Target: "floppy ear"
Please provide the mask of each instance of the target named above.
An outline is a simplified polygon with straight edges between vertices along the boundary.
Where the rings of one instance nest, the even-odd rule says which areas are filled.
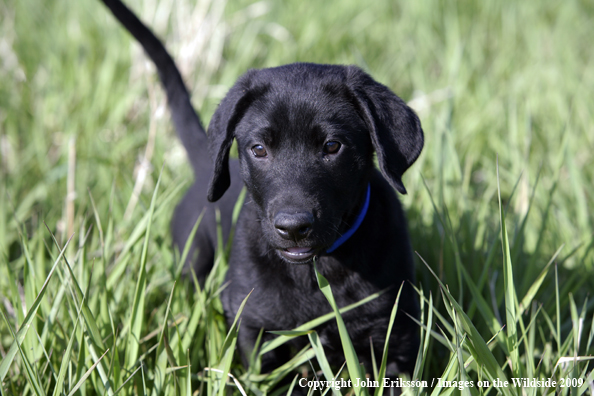
[[[359,111],[368,127],[373,146],[376,152],[381,172],[394,188],[403,194],[407,193],[401,179],[402,175],[414,162],[420,154],[424,143],[423,133],[419,119],[413,110],[401,99],[392,92],[385,86],[377,82],[359,68],[350,65],[348,69],[348,83]]]
[[[235,129],[238,123],[251,103],[257,95],[250,87],[250,83],[252,76],[258,71],[252,70],[241,77],[237,82],[230,90],[222,101],[212,117],[208,130],[208,134],[210,150],[214,156],[214,167],[212,176],[208,190],[207,197],[210,202],[214,202],[221,198],[230,185],[229,162],[229,154],[235,134]]]

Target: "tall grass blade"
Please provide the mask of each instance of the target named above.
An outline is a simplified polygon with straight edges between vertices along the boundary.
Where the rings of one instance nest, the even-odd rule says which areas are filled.
[[[557,325],[555,333],[557,342],[557,350],[559,354],[562,354],[561,339],[561,304],[559,301],[559,273],[557,270],[557,265],[555,265],[555,300],[556,322]]]
[[[331,381],[335,379],[335,376],[329,364],[324,351],[322,344],[316,332],[312,330],[308,335],[309,340],[316,355],[317,360],[327,381]],[[340,392],[333,387],[332,386],[332,391],[335,396],[340,396]]]
[[[62,357],[62,361],[53,394],[54,396],[58,396],[62,394],[63,386],[67,371],[70,364],[70,360],[72,349],[76,339],[76,334],[78,326],[79,321],[81,316],[81,310],[79,310],[75,321],[73,330],[65,352]]]
[[[327,280],[319,273],[314,260],[314,267],[319,287],[322,292],[330,304],[335,314],[340,337],[347,364],[349,375],[352,380],[354,392],[355,391],[356,396],[367,395],[367,389],[356,384],[359,382],[355,380],[365,378],[365,374],[361,372],[358,358],[341,315],[337,305],[332,294],[331,288]]]
[[[36,374],[34,371],[30,361],[23,351],[20,343],[16,343],[22,362],[25,367],[25,371],[30,385],[37,396],[46,396],[43,388],[39,382]],[[5,315],[3,310],[0,311],[13,339],[16,340],[16,335],[13,330],[8,320]]]
[[[507,232],[504,212],[501,200],[501,193],[499,181],[499,166],[497,162],[497,178],[500,222],[501,228],[502,248],[504,257],[503,266],[504,287],[505,297],[506,325],[507,336],[506,341],[512,367],[512,371],[515,377],[521,377],[521,365],[518,348],[518,339],[516,323],[517,316],[516,311],[517,299],[513,275],[513,269],[511,259],[511,254]]]
[[[24,319],[14,338],[14,340],[9,350],[0,363],[0,382],[3,382],[15,356],[29,329],[47,289],[48,284],[56,268],[68,246],[68,245],[72,238],[72,235],[65,244],[55,261],[47,277],[36,298]]]
[[[98,366],[101,360],[106,355],[109,350],[110,349],[108,349],[95,362],[80,379],[77,383],[71,390],[68,396],[73,396],[86,380],[91,374],[94,369]]]
[[[155,186],[149,209],[144,241],[142,249],[138,279],[136,284],[132,306],[132,310],[130,315],[126,351],[125,367],[130,369],[135,365],[138,355],[139,346],[144,318],[145,293],[147,281],[146,276],[146,265],[149,240],[155,209],[156,201],[162,174],[161,172]]]
[[[189,252],[193,244],[197,230],[202,220],[205,211],[201,212],[190,233],[188,237],[181,256],[179,265],[176,271],[175,275],[175,279],[179,279],[187,260]]]
[[[168,337],[168,320],[171,307],[171,304],[175,290],[176,282],[174,281],[169,297],[164,317],[163,316],[162,328],[158,339],[156,355],[157,359],[154,369],[154,377],[153,394],[157,395],[161,393],[165,382],[165,374],[167,362],[167,355],[165,349],[165,338]]]
[[[427,306],[427,319],[425,322],[425,326],[421,326],[421,342],[417,356],[415,367],[413,373],[413,380],[422,378],[423,372],[423,368],[424,364],[427,360],[427,354],[429,349],[429,345],[431,336],[431,330],[433,322],[433,302],[432,295],[430,292],[429,296],[429,300]],[[414,394],[418,395],[422,392],[422,388],[414,388]],[[421,319],[425,316],[422,314]]]
[[[64,262],[70,276],[73,285],[76,298],[81,302],[82,312],[87,329],[92,340],[100,349],[105,349],[96,320],[87,303],[85,300],[84,295],[75,275],[67,259],[64,256]],[[51,235],[55,245],[59,248],[59,243],[53,234]]]
[[[496,379],[500,379],[503,382],[507,381],[507,377],[499,365],[493,354],[476,328],[461,306],[455,300],[430,266],[421,258],[427,269],[429,270],[440,285],[443,294],[451,306],[451,308],[459,317],[462,327],[467,334],[470,342],[468,345],[470,351],[476,361],[482,362],[486,374],[491,382]],[[515,395],[517,393],[511,388],[501,386],[497,388],[501,393],[507,396]]]
[[[240,305],[233,322],[223,343],[219,360],[219,365],[218,369],[221,370],[221,377],[218,390],[218,396],[223,396],[225,387],[226,380],[230,370],[238,334],[239,328],[238,322],[245,306],[253,290],[252,290],[244,299]]]
[[[133,372],[130,375],[114,393],[114,396],[118,394],[120,394],[119,393],[131,379],[133,379],[137,372],[143,368],[142,362],[137,369]]]
[[[398,309],[400,297],[402,292],[403,284],[400,287],[392,309],[390,317],[383,350],[382,359],[379,370],[378,375],[376,379],[379,381],[380,385],[375,391],[374,396],[383,396],[384,386],[383,378],[385,377],[387,365],[388,358],[389,340]]]
[[[280,336],[263,344],[259,354],[263,354],[272,350],[287,342],[295,337],[307,334],[309,330],[314,328],[336,317],[336,312],[331,312],[321,316],[295,328],[294,333],[290,332],[278,332]],[[341,308],[339,309],[339,313],[342,314],[354,309],[371,301],[380,296],[384,291],[375,293],[357,302]]]
[[[185,392],[186,396],[192,396],[192,390],[191,373],[192,373],[191,369],[191,365],[190,352],[188,348],[186,351],[186,362],[187,360],[186,375],[185,379],[186,385]]]
[[[137,243],[144,234],[146,237],[146,231],[153,219],[159,216],[173,201],[177,197],[179,192],[183,187],[185,183],[181,183],[175,186],[172,190],[167,192],[160,200],[157,207],[156,201],[152,213],[150,208],[136,224],[133,230],[127,239],[124,246],[117,259],[119,264],[128,257],[130,251]],[[117,282],[117,277],[115,280],[113,272],[108,278],[108,283]],[[153,205],[153,201],[156,200],[155,192],[157,191],[155,187],[151,201],[151,206]],[[156,183],[160,185],[162,174],[162,170]]]
[[[250,379],[254,381],[263,381],[272,379],[270,385],[273,386],[281,380],[285,376],[298,368],[298,367],[314,358],[315,358],[315,353],[312,348],[306,346],[294,356],[287,362],[275,369],[269,374],[252,375]]]
[[[524,315],[523,314],[529,305],[530,305],[548,273],[550,266],[554,263],[564,246],[563,244],[561,247],[559,247],[550,260],[542,270],[538,276],[528,290],[526,294],[519,305],[518,310],[518,316]]]
[[[299,378],[299,375],[296,375],[292,381],[287,392],[287,396],[291,396],[292,393],[296,383],[297,383],[297,379]]]

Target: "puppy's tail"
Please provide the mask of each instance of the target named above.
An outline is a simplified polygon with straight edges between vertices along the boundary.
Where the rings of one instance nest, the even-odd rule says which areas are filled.
[[[142,46],[157,68],[160,79],[166,91],[169,106],[175,127],[181,141],[196,172],[203,171],[210,161],[207,150],[206,134],[201,122],[190,101],[190,96],[179,71],[170,55],[157,37],[138,19],[134,13],[119,0],[102,0],[120,22],[136,39]]]

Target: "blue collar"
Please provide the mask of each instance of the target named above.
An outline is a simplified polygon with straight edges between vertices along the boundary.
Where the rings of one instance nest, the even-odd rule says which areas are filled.
[[[370,198],[370,185],[368,185],[365,202],[358,216],[350,229],[349,229],[333,243],[333,244],[325,253],[331,253],[339,247],[353,235],[357,230],[361,224],[365,217],[369,206]]]

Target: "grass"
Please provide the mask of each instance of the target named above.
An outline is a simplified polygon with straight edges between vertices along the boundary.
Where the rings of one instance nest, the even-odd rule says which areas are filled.
[[[300,61],[358,64],[409,102],[420,114],[426,136],[425,152],[403,178],[409,194],[403,198],[414,248],[418,257],[418,290],[423,312],[420,328],[423,341],[413,379],[427,380],[428,387],[408,389],[413,394],[592,394],[592,369],[594,304],[588,292],[594,289],[594,170],[591,153],[594,148],[594,51],[591,44],[592,3],[578,0],[530,2],[496,1],[357,2],[353,0],[265,2],[197,0],[148,0],[129,3],[166,41],[193,92],[194,104],[206,122],[233,81],[246,69]],[[192,287],[192,279],[180,278],[182,259],[172,251],[168,222],[192,176],[179,142],[175,139],[155,73],[138,48],[98,1],[6,0],[0,3],[0,368],[2,395],[193,394],[198,391],[213,395],[269,392],[282,377],[317,359],[326,379],[339,373],[327,365],[313,329],[321,320],[335,320],[331,314],[263,346],[268,351],[295,334],[309,338],[312,345],[273,373],[258,373],[258,356],[249,370],[243,369],[233,348],[241,323],[227,329],[218,297],[226,265],[226,247],[220,246],[217,264],[203,289]],[[569,379],[572,387],[517,387],[511,378]],[[475,387],[439,387],[436,380],[473,381]],[[381,378],[382,356],[373,371]],[[357,366],[351,358],[341,375]]]

